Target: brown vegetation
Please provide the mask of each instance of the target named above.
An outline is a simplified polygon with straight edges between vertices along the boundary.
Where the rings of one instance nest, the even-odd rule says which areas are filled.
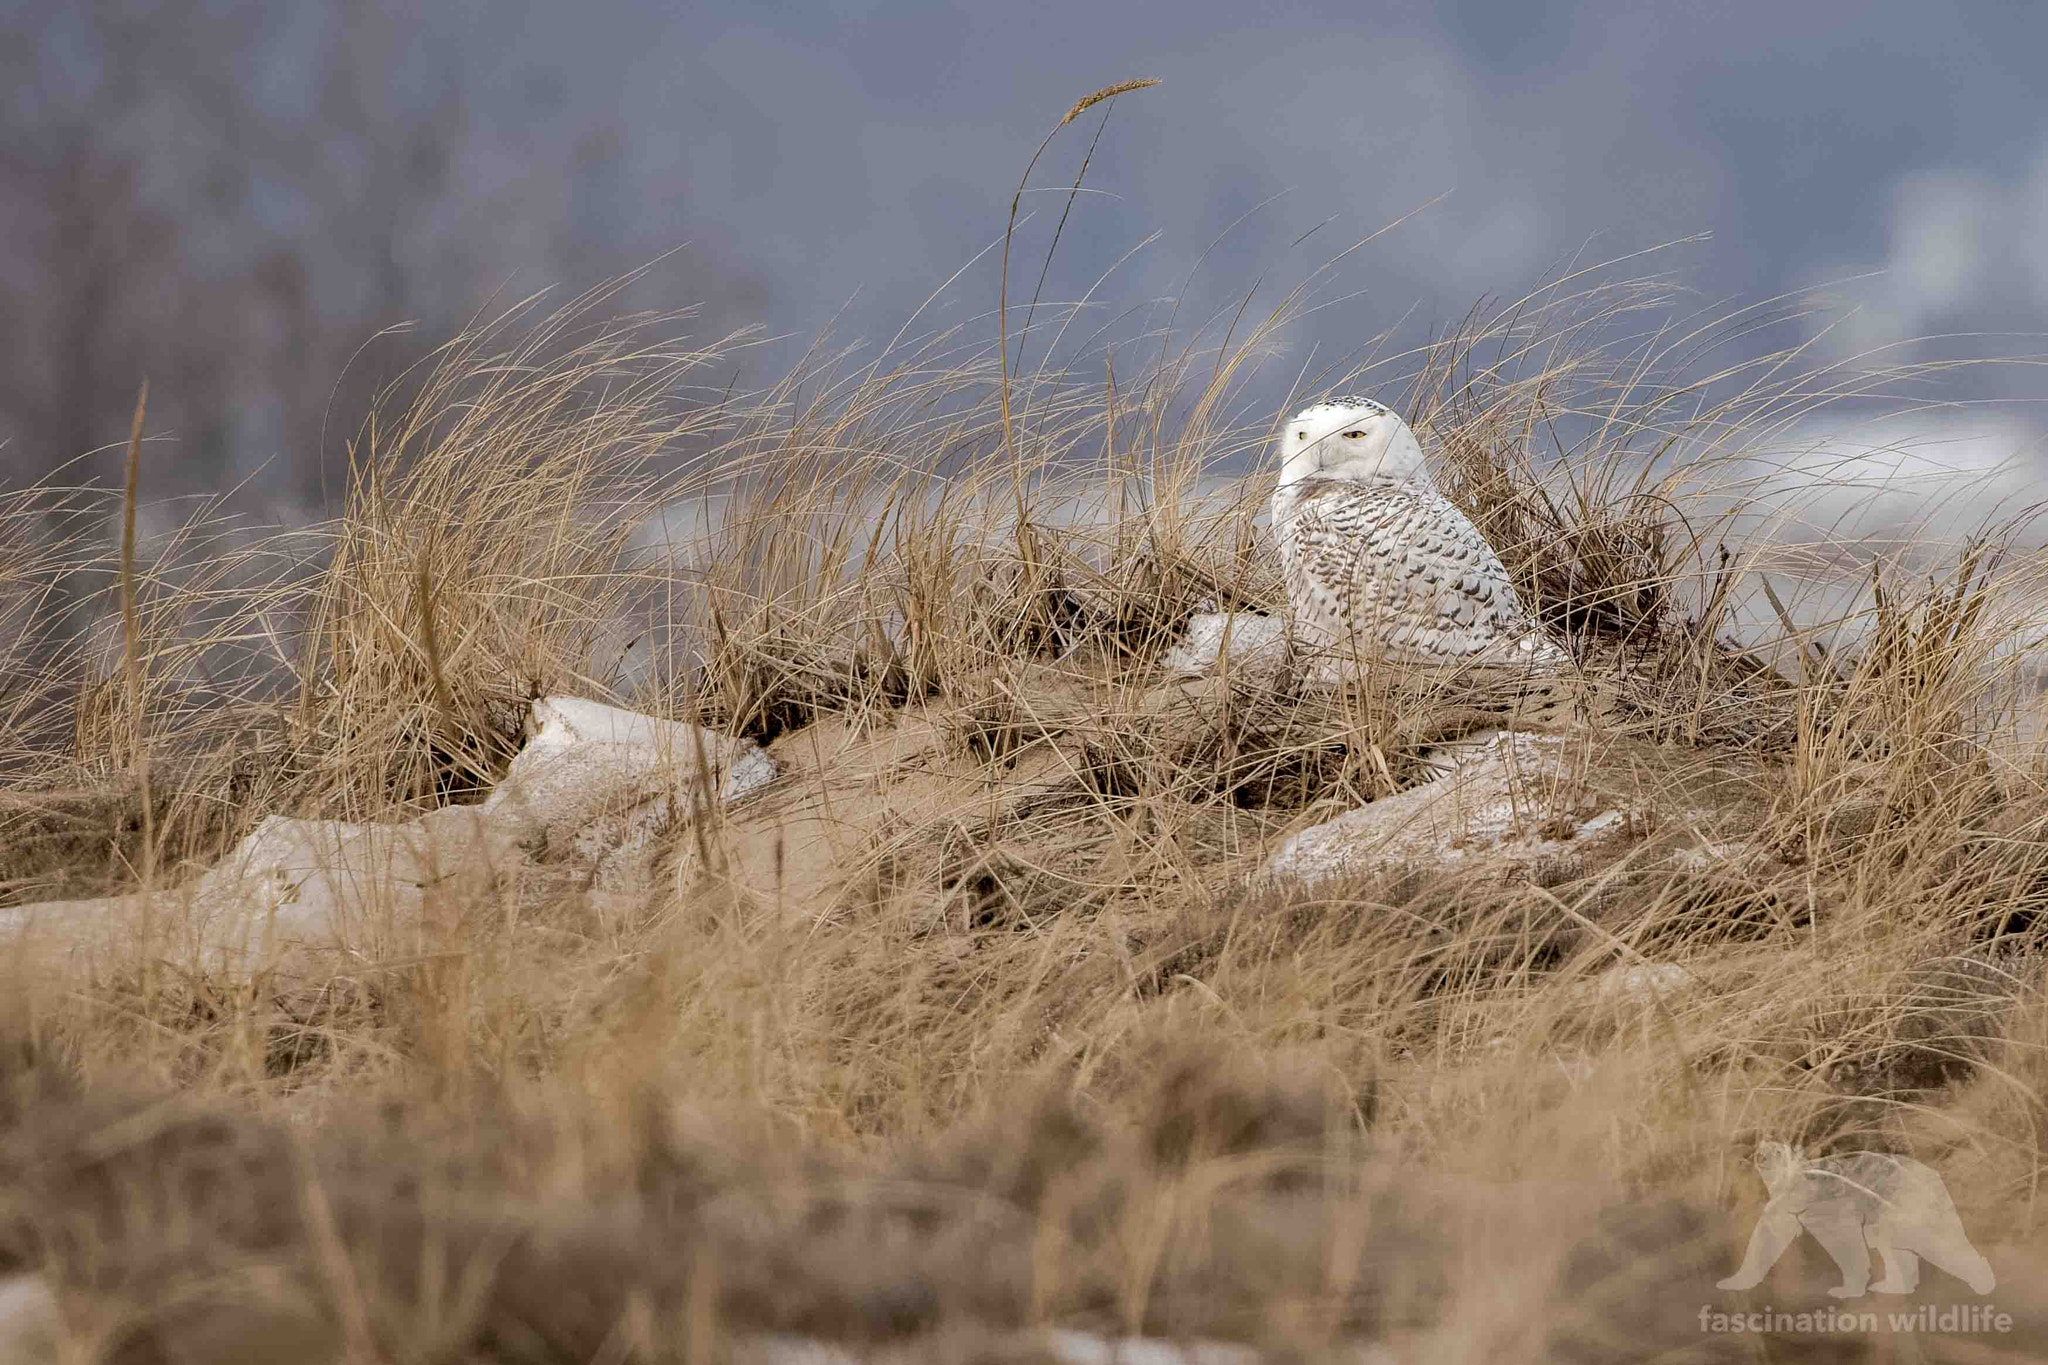
[[[1135,383],[1018,373],[947,333],[859,367],[831,358],[746,401],[689,387],[709,352],[663,347],[655,323],[597,326],[560,357],[577,312],[451,346],[412,407],[364,427],[346,512],[332,525],[262,538],[204,513],[134,570],[136,641],[125,653],[19,648],[1,658],[0,905],[188,876],[271,812],[373,820],[476,797],[517,747],[522,704],[551,691],[603,697],[762,738],[783,768],[771,789],[675,832],[654,891],[625,912],[566,883],[451,906],[431,960],[366,961],[334,980],[209,978],[148,937],[64,980],[0,968],[0,1269],[46,1275],[61,1303],[64,1360],[651,1360],[743,1357],[767,1333],[804,1333],[936,1359],[1043,1357],[1046,1327],[1229,1338],[1302,1359],[1377,1340],[1405,1359],[1749,1359],[1760,1339],[1703,1337],[1694,1318],[1735,1264],[1761,1192],[1747,1157],[1756,1139],[1907,1151],[1939,1170],[1999,1276],[2011,1334],[1920,1343],[1961,1360],[2032,1359],[2048,1338],[2039,1185],[2048,1020],[2036,943],[2048,881],[2048,778],[2011,735],[2011,575],[1976,553],[1923,592],[1888,579],[1870,647],[1855,659],[1731,646],[1718,629],[1723,598],[1750,568],[1655,457],[1678,446],[1731,458],[1754,431],[1876,382],[1742,366],[1695,385],[1669,372],[1700,338],[1630,339],[1625,326],[1662,291],[1575,277],[1353,379],[1400,397],[1541,611],[1630,702],[1629,733],[1589,741],[1586,779],[1694,790],[1711,775],[1743,830],[1680,856],[1652,830],[1609,857],[1534,880],[1411,866],[1303,888],[1262,875],[1284,835],[1422,781],[1432,748],[1479,724],[1451,687],[1384,678],[1333,691],[1281,667],[1176,685],[1158,662],[1197,606],[1282,611],[1259,479],[1198,482],[1266,434],[1225,420],[1241,373],[1288,309],[1221,354],[1187,349]],[[49,583],[125,579],[84,545],[13,539],[0,562],[0,618],[32,634]],[[1769,1357],[1880,1358],[1886,1342],[1812,1333],[1770,1342]],[[1783,1266],[1773,1303],[1828,1306],[1818,1254]],[[1603,988],[1610,967],[1679,965],[1689,984],[1659,995]],[[6,493],[0,527],[47,523],[47,489]],[[1555,441],[1567,483],[1531,462]],[[132,754],[149,752],[148,820]],[[1929,1270],[1928,1303],[1963,1294]]]

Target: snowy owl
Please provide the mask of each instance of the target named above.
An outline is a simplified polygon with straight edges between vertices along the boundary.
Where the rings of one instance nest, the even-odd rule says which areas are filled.
[[[1573,656],[1526,611],[1498,554],[1468,517],[1438,491],[1424,464],[1422,449],[1408,424],[1390,408],[1369,399],[1345,396],[1306,407],[1281,432],[1283,462],[1271,508],[1298,640],[1322,651],[1377,658],[1404,665],[1461,665],[1492,670],[1511,665],[1541,675],[1569,672]]]

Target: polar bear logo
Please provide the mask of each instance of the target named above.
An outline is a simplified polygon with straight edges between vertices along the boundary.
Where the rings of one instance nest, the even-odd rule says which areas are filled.
[[[1770,1195],[1755,1227],[1740,1269],[1717,1285],[1724,1290],[1745,1290],[1758,1285],[1802,1230],[1812,1233],[1839,1266],[1844,1283],[1828,1290],[1834,1298],[1857,1298],[1867,1293],[1906,1294],[1917,1288],[1922,1258],[1962,1280],[1978,1295],[1989,1294],[1997,1282],[1990,1266],[1969,1242],[1945,1185],[1936,1171],[1908,1157],[1861,1151],[1811,1162],[1800,1148],[1769,1141],[1758,1146],[1755,1163]],[[1872,1249],[1883,1258],[1885,1273],[1878,1283],[1870,1283]]]

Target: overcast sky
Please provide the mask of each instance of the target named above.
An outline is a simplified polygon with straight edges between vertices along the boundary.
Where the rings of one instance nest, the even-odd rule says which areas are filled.
[[[91,406],[90,438],[119,442],[137,372],[152,373],[179,457],[200,484],[267,465],[305,470],[336,453],[295,449],[315,421],[330,446],[360,418],[358,394],[328,421],[335,376],[375,330],[415,317],[439,338],[497,289],[578,288],[687,242],[634,302],[708,301],[706,331],[756,321],[797,341],[749,360],[742,382],[764,384],[831,320],[840,339],[883,339],[1001,232],[1018,174],[1045,131],[1079,94],[1134,75],[1164,82],[1116,101],[1048,282],[1048,297],[1075,299],[1153,233],[1093,294],[1102,316],[1136,330],[1180,300],[1179,324],[1208,317],[1260,283],[1254,316],[1343,247],[1404,218],[1325,279],[1319,297],[1344,300],[1294,325],[1262,382],[1275,404],[1306,357],[1339,355],[1403,319],[1409,339],[1458,319],[1482,296],[1516,298],[1565,262],[1609,259],[1702,234],[1640,266],[1676,274],[1713,310],[1842,281],[1818,355],[1839,356],[1933,332],[1979,334],[1924,354],[2032,354],[2048,311],[2048,4],[1993,0],[1446,0],[1435,3],[1222,3],[1218,0],[1033,0],[1029,3],[443,0],[423,9],[382,0],[294,8],[232,0],[120,0],[158,34],[131,44],[140,76],[94,58],[84,11],[25,5],[0,23],[0,42],[35,56],[0,115],[42,128],[75,104],[88,149],[132,142],[144,199],[188,223],[171,258],[135,262],[133,290],[174,300],[152,315],[109,311],[106,328],[156,346],[132,356],[107,343],[94,388],[73,402],[52,368],[41,406],[57,417]],[[1064,132],[1039,166],[1020,249],[1025,290],[1096,121],[1093,113]],[[1942,396],[2001,400],[2003,452],[2045,426],[2025,405],[2048,395],[2048,371],[2016,365],[1951,375]],[[175,366],[209,326],[224,359],[212,399],[228,416],[178,412]],[[0,260],[32,295],[76,231],[61,214],[27,215],[44,235]],[[36,472],[69,458],[86,436],[48,420],[0,443],[0,458]],[[931,306],[923,326],[969,322],[994,307],[994,257],[986,257]],[[114,120],[91,102],[149,82],[154,62],[189,114],[171,120],[145,99]],[[80,313],[72,296],[48,291],[49,317],[9,343],[45,359],[69,353],[33,340]],[[220,298],[246,274],[255,293],[230,311],[205,292],[179,304],[166,282],[214,280]],[[53,135],[41,187],[66,193],[74,146]],[[97,306],[100,267],[89,265],[66,286]],[[1817,321],[1752,343],[1779,346],[1817,330]]]
[[[1408,313],[1441,323],[1485,293],[1516,295],[1564,258],[1613,256],[1703,232],[1711,239],[1660,259],[1711,298],[1748,302],[1877,269],[1888,273],[1838,292],[1863,310],[1839,338],[1855,348],[1935,331],[2040,332],[2048,304],[2048,5],[1929,0],[1450,0],[1446,3],[1225,4],[1207,0],[954,4],[829,3],[566,6],[531,49],[577,65],[566,81],[620,107],[631,132],[623,175],[673,191],[674,228],[764,280],[773,324],[808,332],[857,295],[842,331],[883,334],[1000,229],[1018,172],[1042,133],[1076,95],[1125,76],[1158,76],[1165,84],[1119,101],[1088,182],[1114,195],[1081,202],[1053,276],[1070,297],[1150,231],[1162,233],[1103,293],[1119,306],[1174,292],[1211,240],[1262,200],[1279,199],[1231,233],[1203,271],[1218,296],[1243,291],[1264,271],[1283,283],[1356,238],[1444,198],[1347,261],[1338,285],[1367,295],[1302,328],[1301,341],[1342,342]],[[1089,129],[1077,125],[1040,168],[1048,187],[1070,178]],[[1978,388],[2012,396],[2037,387],[2010,370]],[[959,311],[987,303],[985,290],[964,286]],[[1299,250],[1289,244],[1326,218],[1331,222]]]

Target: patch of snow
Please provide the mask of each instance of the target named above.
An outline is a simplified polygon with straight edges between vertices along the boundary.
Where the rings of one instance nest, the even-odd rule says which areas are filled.
[[[1108,1338],[1091,1333],[1057,1329],[1047,1334],[1046,1343],[1051,1354],[1066,1365],[1258,1365],[1262,1357],[1254,1349],[1239,1343],[1198,1339],[1184,1342],[1148,1337]]]
[[[1636,963],[1625,965],[1618,964],[1601,973],[1592,983],[1594,996],[1604,1000],[1618,999],[1645,1000],[1681,992],[1694,986],[1694,976],[1680,965],[1667,963]]]
[[[597,751],[641,769],[651,763],[695,766],[695,746],[702,743],[706,761],[724,774],[720,798],[733,801],[771,782],[776,774],[775,761],[750,740],[733,738],[686,723],[672,721],[582,698],[550,697],[534,701],[527,725],[528,748],[561,749],[580,744],[630,746],[622,749]]]
[[[23,939],[53,962],[88,961],[98,952],[132,942],[137,928],[151,918],[171,938],[154,949],[231,973],[300,960],[307,953],[355,957],[415,951],[432,903],[492,893],[500,877],[529,860],[588,867],[599,890],[616,890],[646,872],[664,831],[697,806],[699,752],[717,775],[719,800],[736,801],[775,779],[775,761],[751,741],[578,698],[552,697],[536,702],[526,725],[529,740],[485,803],[443,808],[403,822],[369,823],[267,816],[234,850],[193,882],[176,889],[79,901],[46,902],[0,910],[0,937]]]
[[[1629,835],[1631,811],[1610,805],[1586,812],[1559,838],[1539,834],[1548,793],[1569,784],[1576,750],[1569,740],[1554,736],[1495,731],[1489,740],[1447,750],[1448,768],[1434,781],[1402,791],[1299,832],[1284,841],[1267,864],[1270,877],[1309,883],[1406,865],[1444,867],[1480,860],[1529,866]]]
[[[13,1274],[0,1278],[0,1365],[21,1365],[58,1359],[62,1328],[59,1306],[54,1292],[42,1276],[34,1274]]]

